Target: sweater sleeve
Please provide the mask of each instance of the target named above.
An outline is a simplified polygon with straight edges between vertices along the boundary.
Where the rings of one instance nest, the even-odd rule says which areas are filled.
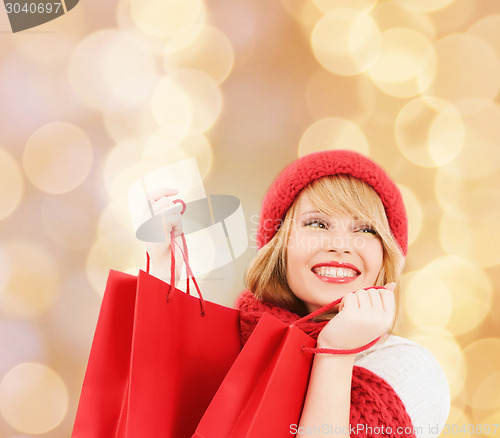
[[[429,350],[414,342],[391,334],[381,345],[376,345],[357,356],[355,360],[355,365],[363,367],[371,371],[390,384],[403,403],[412,421],[416,438],[437,438],[444,427],[450,411],[450,394],[447,379],[439,363]]]

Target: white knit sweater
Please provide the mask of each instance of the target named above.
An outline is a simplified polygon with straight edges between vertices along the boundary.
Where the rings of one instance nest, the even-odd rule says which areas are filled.
[[[356,356],[354,365],[366,368],[385,380],[396,392],[404,404],[413,424],[416,438],[435,438],[440,434],[446,423],[450,409],[450,392],[446,377],[439,363],[429,350],[410,340],[391,334],[384,340]]]

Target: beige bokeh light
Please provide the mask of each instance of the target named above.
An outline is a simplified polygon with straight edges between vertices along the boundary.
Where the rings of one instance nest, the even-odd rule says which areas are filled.
[[[476,388],[470,402],[471,406],[478,409],[496,409],[500,410],[500,371],[496,371],[486,377]]]
[[[145,267],[145,246],[135,236],[131,230],[115,229],[112,233],[99,236],[93,244],[88,254],[86,266],[87,276],[91,285],[96,293],[101,296],[104,294],[106,282],[110,269],[133,272],[137,274],[138,267]]]
[[[409,0],[399,0],[400,5],[410,10],[420,11],[427,13],[439,10],[444,9],[456,0],[420,0],[417,2]]]
[[[459,112],[454,106],[441,99],[433,98],[416,98],[403,107],[396,118],[395,127],[395,135],[398,147],[405,157],[414,164],[424,167],[435,167],[445,165],[457,156],[464,143],[465,133],[463,121]]]
[[[475,180],[465,179],[461,176],[450,175],[442,167],[436,174],[434,187],[437,200],[446,213],[459,220],[471,221],[466,228],[473,228],[474,223],[478,225],[496,218],[500,218],[500,200],[499,177],[498,173],[494,173],[484,178]],[[484,230],[484,232],[489,232],[489,230]]]
[[[485,41],[489,43],[496,52],[499,59],[500,59],[500,33],[497,31],[500,27],[500,14],[496,14],[492,15],[489,15],[477,21],[468,29],[467,33],[474,35],[481,38]]]
[[[164,131],[158,129],[147,141],[143,150],[143,160],[147,162],[156,163],[158,168],[184,159],[194,157],[197,163],[201,178],[204,179],[208,174],[211,168],[213,161],[213,151],[209,141],[205,136],[201,134],[188,136],[179,141],[177,141]]]
[[[145,33],[157,37],[169,37],[194,24],[204,15],[204,4],[203,0],[148,0],[147,2],[140,0],[129,0],[131,17],[137,26]]]
[[[433,41],[436,36],[436,29],[431,19],[426,13],[419,11],[411,11],[404,8],[398,0],[388,0],[383,2],[378,2],[370,13],[377,23],[382,32],[393,29],[401,28],[412,29],[424,35],[429,39]]]
[[[0,413],[7,423],[16,430],[29,434],[43,434],[57,427],[67,414],[69,402],[68,391],[66,385],[58,373],[45,365],[38,363],[21,363],[6,373],[0,383]]]
[[[423,93],[428,96],[438,97],[453,103],[459,103],[464,100],[474,100],[478,104],[484,101],[491,101],[496,97],[500,89],[500,61],[493,47],[480,38],[469,34],[453,34],[440,39],[434,46],[437,59],[437,65],[436,74],[433,82]]]
[[[71,191],[83,182],[89,173],[93,162],[93,150],[92,145],[85,131],[79,127],[71,124],[60,122],[56,122],[45,125],[32,134],[25,146],[23,154],[23,168],[28,178],[38,189],[51,194],[58,194]]]
[[[368,69],[376,60],[379,55],[381,45],[379,28],[371,16],[362,11],[346,8],[339,8],[331,11],[318,21],[311,35],[311,42],[313,53],[320,64],[325,68],[333,73],[346,76],[358,74]]]
[[[421,33],[411,29],[403,28],[393,28],[381,33],[381,52],[378,58],[368,70],[368,74],[379,89],[388,94],[397,97],[409,97],[417,94],[429,86],[434,77],[436,68],[436,58],[431,43],[427,37]]]
[[[1,148],[0,149],[0,220],[4,219],[14,212],[21,202],[24,190],[24,180],[20,169],[15,159],[8,152]]]
[[[435,356],[445,373],[450,390],[450,395],[451,399],[456,398],[462,390],[465,384],[467,368],[461,347],[456,338],[447,330],[440,327],[434,327],[424,326],[411,331],[408,335],[408,338],[418,343],[426,348]]]
[[[80,191],[76,191],[69,194],[56,196],[47,196],[43,201],[40,212],[41,224],[49,237],[60,246],[69,250],[82,250],[86,248],[90,245],[95,233],[95,223],[97,216],[97,203],[94,197],[94,193]]]
[[[474,341],[466,347],[463,352],[467,365],[467,380],[466,384],[467,392],[471,396],[467,398],[467,405],[477,407],[480,402],[475,396],[477,391],[482,391],[482,386],[487,378],[492,383],[497,380],[498,371],[500,368],[500,338],[486,337]],[[493,397],[485,400],[490,405],[489,401],[492,401],[494,405],[498,400],[498,392]]]
[[[350,8],[355,9],[366,12],[370,11],[374,7],[377,2],[376,0],[312,0],[312,3],[320,10],[324,13],[327,13],[333,10],[343,8]]]
[[[465,129],[465,142],[458,155],[450,162],[446,165],[442,167],[443,171],[460,179],[474,179],[487,176],[494,173],[500,169],[500,131],[497,126],[500,126],[500,104],[493,102],[482,102],[470,101],[458,106]],[[472,104],[474,110],[470,109]],[[475,110],[479,106],[480,110]]]
[[[400,190],[402,195],[408,218],[408,245],[411,245],[418,237],[422,226],[423,218],[423,211],[421,203],[413,191],[409,188],[398,183],[398,187]]]
[[[500,264],[500,253],[498,249],[500,246],[500,234],[492,231],[497,229],[498,221],[496,217],[486,219],[478,218],[474,220],[463,219],[444,213],[441,219],[439,232],[440,242],[443,249],[449,254],[456,255],[470,260],[482,267],[491,267]]]
[[[400,285],[402,292],[405,315],[412,323],[415,327],[428,326],[445,328],[452,315],[452,299],[446,284],[439,278],[426,270],[422,270],[404,274],[400,280]]]
[[[135,78],[140,78],[144,80],[154,75],[156,69],[153,57],[140,45],[136,39],[126,32],[113,29],[105,29],[91,34],[81,41],[73,52],[68,67],[68,72],[71,83],[81,100],[91,107],[98,110],[104,109],[112,90],[123,82]]]
[[[315,122],[305,131],[300,140],[298,150],[298,155],[301,156],[314,152],[325,150],[346,149],[352,150],[368,155],[369,151],[369,145],[366,136],[358,125],[347,119],[335,117],[330,117]]]
[[[151,101],[151,107],[155,121],[161,127],[168,132],[180,138],[188,134],[193,124],[194,110],[189,94],[181,85],[168,76],[161,79],[155,88]]]
[[[481,268],[471,261],[452,256],[444,256],[434,260],[425,266],[424,271],[431,274],[442,282],[446,286],[452,302],[452,313],[446,325],[447,329],[455,335],[462,335],[474,329],[483,322],[491,308],[492,300],[492,285],[488,276]],[[428,302],[439,308],[439,303],[434,304],[433,299]]]
[[[177,69],[188,68],[201,71],[207,74],[218,84],[222,83],[229,75],[234,65],[234,50],[230,41],[226,35],[218,29],[210,26],[194,26],[183,31],[177,34],[170,39],[167,44],[163,60],[164,68],[167,73]]]
[[[11,315],[24,318],[35,318],[50,310],[59,292],[60,274],[56,260],[47,248],[35,242],[22,239],[4,241],[3,246],[8,262],[4,289],[0,291],[0,308],[4,312]]]
[[[330,72],[322,68],[318,68],[310,77],[305,88],[305,97],[308,110],[315,120],[333,116],[344,118],[354,122],[361,122],[371,118],[376,101],[376,89],[372,82],[366,75],[346,76],[335,76]]]
[[[223,100],[221,91],[212,77],[201,71],[187,68],[173,71],[167,76],[185,91],[189,98],[192,111],[192,116],[189,134],[199,134],[211,128],[214,124],[219,116],[222,109]],[[157,114],[160,121],[160,126],[164,126],[166,120]],[[158,103],[154,108],[160,111]]]

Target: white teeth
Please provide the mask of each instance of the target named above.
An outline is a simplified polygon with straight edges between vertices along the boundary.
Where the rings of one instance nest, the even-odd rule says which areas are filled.
[[[339,278],[340,277],[353,277],[357,276],[357,272],[351,269],[347,268],[324,267],[320,267],[313,270],[318,275],[322,276]]]

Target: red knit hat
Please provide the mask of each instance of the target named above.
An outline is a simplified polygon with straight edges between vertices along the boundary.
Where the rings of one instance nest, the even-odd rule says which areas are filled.
[[[390,228],[404,256],[407,252],[407,243],[408,225],[406,212],[400,191],[388,175],[382,168],[366,157],[358,153],[347,150],[330,150],[310,154],[300,158],[285,168],[271,186],[262,203],[257,239],[259,249],[269,242],[278,230],[287,211],[303,188],[315,180],[325,176],[341,174],[350,175],[363,181],[372,186],[380,197],[384,206]]]

